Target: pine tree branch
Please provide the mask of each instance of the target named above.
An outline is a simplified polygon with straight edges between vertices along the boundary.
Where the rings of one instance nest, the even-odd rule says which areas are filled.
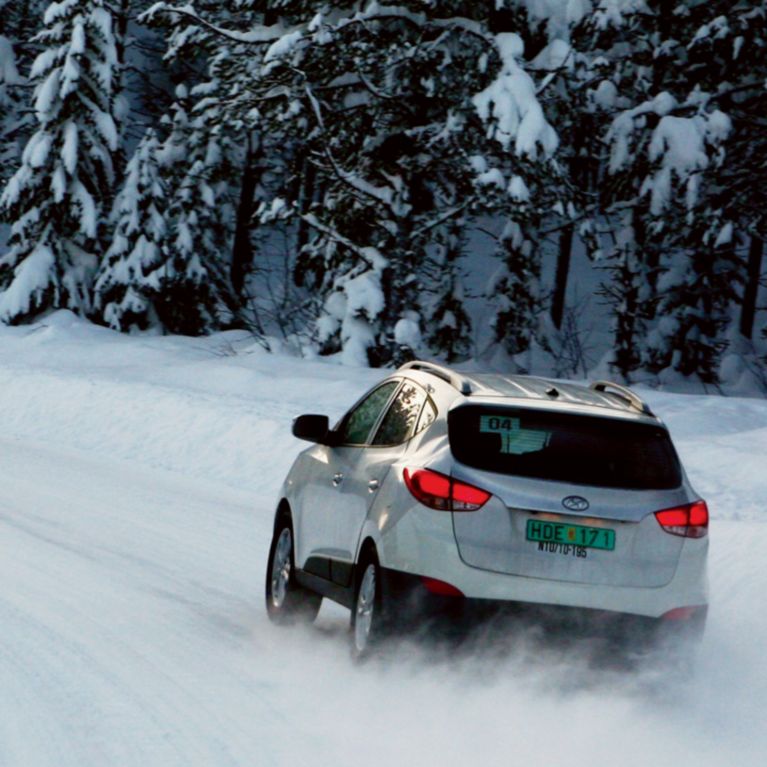
[[[467,202],[450,209],[433,221],[420,227],[417,227],[413,232],[413,236],[419,236],[440,226],[461,213],[467,208],[469,203]]]
[[[756,90],[761,91],[764,95],[765,89],[765,83],[763,79],[759,80],[753,81],[729,88],[711,95],[708,100],[716,101],[734,94],[750,90]]]
[[[464,17],[456,17],[445,19],[430,19],[426,15],[412,12],[405,8],[397,6],[380,6],[376,3],[371,3],[368,10],[360,11],[332,25],[336,32],[355,24],[365,24],[370,22],[403,21],[418,29],[423,29],[431,26],[451,32],[462,32],[472,35],[489,44],[494,44],[494,37],[484,32],[481,24]],[[280,23],[268,26],[258,25],[251,28],[249,32],[243,33],[221,27],[204,19],[189,6],[173,6],[163,2],[158,2],[139,16],[139,23],[150,23],[157,14],[175,14],[186,18],[215,34],[239,43],[250,45],[259,45],[275,42],[287,34],[302,30],[303,25],[286,28]]]
[[[360,247],[334,229],[322,223],[312,214],[301,214],[300,218],[306,222],[311,227],[316,229],[326,235],[332,240],[344,246],[354,253],[371,270],[375,269],[375,265],[370,259],[369,255]]]
[[[271,26],[259,25],[253,27],[245,34],[221,27],[210,22],[201,17],[189,6],[180,7],[168,5],[164,2],[159,2],[140,15],[138,20],[142,23],[151,23],[157,14],[176,15],[186,18],[217,35],[242,44],[251,45],[261,45],[275,42],[287,34],[300,29],[300,27],[286,28],[280,23]]]
[[[360,79],[360,83],[374,96],[379,99],[386,100],[395,101],[401,98],[399,95],[393,95],[383,92],[370,82],[362,71],[359,65],[357,67],[357,73]]]
[[[327,142],[323,142],[322,148],[337,178],[355,191],[389,207],[391,206],[391,189],[382,189],[360,179],[355,178],[353,174],[343,170],[334,157]],[[312,92],[311,86],[307,83],[305,87],[305,91],[317,119],[320,130],[323,135],[327,134],[319,103]]]

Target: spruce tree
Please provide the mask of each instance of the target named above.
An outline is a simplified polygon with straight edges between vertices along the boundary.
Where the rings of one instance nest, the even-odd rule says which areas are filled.
[[[92,282],[102,250],[104,213],[110,202],[114,177],[113,155],[119,145],[113,110],[117,56],[111,16],[103,0],[65,0],[51,4],[44,16],[45,29],[34,38],[42,48],[32,68],[30,79],[35,85],[33,106],[38,127],[23,151],[21,166],[7,183],[0,198],[0,213],[11,225],[8,251],[0,260],[0,318],[11,323],[26,321],[52,308],[67,308],[84,315],[90,311]]]
[[[546,215],[555,207],[561,187],[558,168],[552,157],[560,142],[554,128],[547,120],[536,94],[536,86],[524,65],[525,42],[517,32],[502,32],[495,36],[496,76],[473,100],[484,126],[486,141],[475,140],[473,146],[476,183],[482,190],[475,204],[476,212],[500,218],[495,251],[499,266],[485,293],[493,312],[489,319],[495,340],[512,357],[523,354],[530,348],[536,336],[542,299],[540,284],[541,257],[541,227]],[[515,24],[521,30],[526,17],[515,18]],[[527,369],[521,358],[514,363],[522,369]]]
[[[400,341],[403,320],[431,341],[434,353],[461,356],[467,350],[468,316],[457,310],[462,242],[477,217],[498,216],[525,228],[528,243],[536,243],[541,210],[551,205],[553,130],[543,117],[521,48],[512,55],[511,41],[534,35],[522,3],[513,3],[514,13],[456,0],[429,7],[420,2],[328,12],[324,4],[305,0],[284,0],[277,12],[257,3],[240,4],[250,15],[250,28],[234,27],[223,12],[209,12],[200,17],[190,7],[154,6],[152,17],[169,19],[177,31],[175,49],[181,50],[188,38],[202,35],[221,108],[216,122],[254,146],[274,146],[266,161],[248,152],[238,208],[245,215],[258,188],[262,203],[255,219],[265,228],[293,216],[297,243],[296,280],[318,311],[315,338],[322,353],[342,353],[346,359],[374,365],[397,364],[407,352]],[[520,307],[537,288],[538,248],[526,248],[509,256],[509,244],[519,238],[499,240],[499,258],[516,270],[518,258],[526,259],[522,276],[502,285]],[[475,156],[487,158],[488,170],[505,178],[504,189],[488,206],[487,184],[476,169]],[[243,262],[251,256],[243,223],[238,212],[236,274],[244,274]],[[528,345],[534,324],[523,311],[526,341],[511,345]],[[504,336],[516,323],[511,317],[499,334]],[[456,321],[456,338],[451,342],[448,323]],[[483,108],[473,97],[483,92]],[[433,268],[439,260],[445,273]]]
[[[25,104],[27,80],[25,76],[34,60],[35,44],[30,40],[39,29],[46,3],[42,0],[0,0],[0,188],[4,185],[20,163],[21,152],[32,131],[33,118]]]
[[[223,275],[230,250],[230,235],[227,223],[229,209],[226,197],[226,152],[229,142],[224,124],[212,119],[218,112],[214,101],[202,101],[190,115],[178,102],[174,108],[173,129],[161,153],[166,183],[169,189],[169,201],[166,218],[168,230],[154,274],[157,283],[153,300],[157,319],[166,331],[193,335],[211,331],[219,324],[220,302],[227,283]]]
[[[600,4],[575,36],[583,50],[591,49],[598,105],[611,120],[606,136],[610,153],[600,201],[602,220],[612,221],[615,245],[606,248],[606,261],[617,278],[604,288],[615,304],[615,351],[612,363],[625,378],[641,367],[666,380],[676,375],[693,376],[706,383],[715,383],[730,307],[741,268],[735,255],[736,208],[729,172],[734,120],[723,111],[729,91],[741,92],[762,52],[759,44],[747,46],[752,60],[740,49],[748,38],[745,27],[764,17],[751,2],[672,5],[658,1],[627,9],[623,15]]]
[[[439,241],[436,247],[436,253],[429,261],[432,271],[424,302],[428,345],[432,351],[450,363],[469,357],[472,350],[471,322],[465,307],[466,296],[460,264],[464,251],[463,230],[466,222],[461,218],[457,218],[438,233]]]
[[[15,167],[18,161],[18,147],[16,138],[21,120],[21,111],[19,107],[17,90],[23,81],[18,71],[17,62],[12,40],[0,33],[0,184],[6,181],[9,168]],[[4,10],[0,4],[0,14]]]
[[[166,237],[165,213],[167,201],[164,183],[160,175],[158,156],[160,145],[154,130],[150,128],[146,132],[127,166],[124,184],[116,200],[112,220],[114,231],[112,243],[103,260],[95,286],[95,304],[102,320],[116,330],[146,329],[157,321],[154,305],[162,280],[159,268],[163,261],[162,254]]]
[[[160,157],[170,203],[167,214],[168,236],[164,247],[163,296],[157,296],[158,319],[167,332],[204,333],[223,324],[249,324],[243,319],[252,250],[250,236],[254,215],[253,191],[257,185],[253,146],[260,146],[256,130],[250,126],[254,115],[245,115],[240,107],[243,91],[247,92],[254,46],[236,42],[242,28],[263,17],[262,10],[251,10],[248,2],[211,3],[196,5],[204,17],[188,6],[176,12],[172,6],[157,2],[141,19],[168,32],[167,59],[175,70],[184,71],[191,81],[176,88],[176,98],[163,122],[167,135]],[[230,33],[223,25],[235,27]],[[276,155],[285,149],[279,145]]]

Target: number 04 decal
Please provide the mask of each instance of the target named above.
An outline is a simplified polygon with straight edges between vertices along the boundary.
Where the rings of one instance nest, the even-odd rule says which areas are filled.
[[[480,433],[497,434],[501,437],[501,444],[500,453],[505,454],[521,454],[538,451],[547,446],[551,433],[539,430],[525,429],[521,427],[519,418],[512,418],[500,415],[481,415],[479,429]]]

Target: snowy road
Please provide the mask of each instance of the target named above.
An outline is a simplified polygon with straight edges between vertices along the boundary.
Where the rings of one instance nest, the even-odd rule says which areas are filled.
[[[455,655],[405,642],[393,648],[393,656],[359,668],[348,661],[345,611],[325,606],[316,627],[284,631],[268,625],[262,605],[262,580],[277,478],[295,448],[288,437],[249,444],[268,472],[238,483],[219,471],[203,471],[216,431],[203,425],[204,403],[214,411],[214,398],[195,394],[174,368],[157,386],[140,383],[129,392],[110,381],[113,374],[89,365],[88,350],[71,369],[49,357],[45,373],[35,373],[35,361],[13,371],[0,389],[0,401],[14,428],[0,439],[0,761],[1,767],[301,765],[586,765],[762,766],[767,759],[767,694],[766,525],[757,518],[764,500],[767,403],[715,400],[704,416],[691,398],[658,395],[678,430],[683,457],[707,488],[716,515],[711,529],[712,610],[696,676],[686,683],[670,683],[654,675],[597,669],[579,657],[521,640],[510,651]],[[79,384],[90,392],[91,405],[122,398],[145,412],[151,403],[176,401],[175,420],[201,462],[168,469],[148,448],[143,455],[131,441],[139,431],[78,431],[87,402],[62,403],[59,422],[50,403],[46,424],[34,419],[36,396],[48,396],[51,376],[70,394]],[[251,366],[251,393],[265,377],[284,395],[280,409],[312,410],[318,395],[294,386],[294,362],[272,370],[259,361]],[[365,388],[370,372],[328,373],[328,367],[308,364],[306,374],[351,379],[325,395],[326,411]],[[243,410],[270,429],[278,402],[243,395]],[[220,391],[243,374],[214,359],[208,374]],[[142,433],[172,444],[158,410]],[[228,432],[234,464],[246,431]],[[237,404],[221,395],[220,417]],[[198,365],[185,351],[167,359]],[[728,481],[736,464],[741,480]],[[24,378],[23,393],[11,384]]]

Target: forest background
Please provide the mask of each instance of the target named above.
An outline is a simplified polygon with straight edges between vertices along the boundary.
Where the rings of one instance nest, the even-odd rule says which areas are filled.
[[[767,218],[767,1],[560,0],[405,0],[397,3],[234,0],[179,5],[123,0],[0,0],[0,321],[23,325],[61,308],[121,331],[196,335],[245,327],[264,348],[373,366],[394,365],[416,356],[566,377],[603,374],[635,383],[751,394],[767,392],[767,294],[763,256]]]

